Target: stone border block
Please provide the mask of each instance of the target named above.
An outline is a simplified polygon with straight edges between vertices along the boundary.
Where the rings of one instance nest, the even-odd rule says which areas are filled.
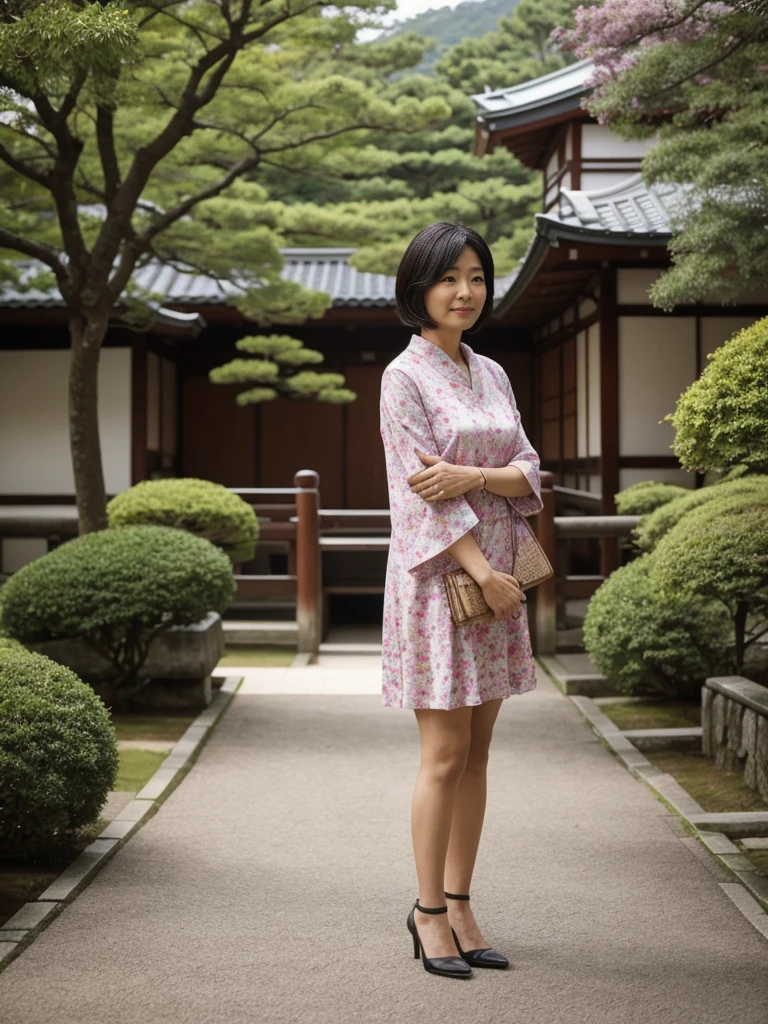
[[[52,911],[60,905],[56,902],[49,902],[38,901],[25,903],[15,915],[6,922],[0,929],[0,939],[4,932],[16,930],[29,930],[36,927]]]
[[[101,837],[89,845],[38,898],[39,901],[52,900],[64,900],[90,873],[93,869],[114,847],[119,840]]]
[[[768,916],[757,901],[749,894],[740,883],[718,883],[720,887],[739,909],[745,917],[764,937],[768,940]]]
[[[139,800],[134,798],[113,820],[116,821],[123,821],[138,822],[152,809],[153,801],[149,800]]]
[[[140,791],[136,795],[136,800],[153,800],[158,798],[170,784],[177,775],[179,770],[172,768],[166,768],[160,767],[154,774]]]
[[[138,822],[132,821],[124,821],[112,820],[99,835],[99,838],[110,839],[121,839],[128,835],[138,824]]]

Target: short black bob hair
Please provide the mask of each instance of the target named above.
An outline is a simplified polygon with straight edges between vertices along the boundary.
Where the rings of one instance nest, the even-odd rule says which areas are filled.
[[[476,252],[483,270],[487,291],[486,301],[476,323],[463,333],[474,333],[482,327],[492,310],[494,290],[494,265],[490,250],[484,239],[473,229],[452,222],[437,222],[421,230],[410,242],[399,264],[396,280],[396,303],[398,316],[405,325],[415,330],[438,327],[429,319],[424,300],[424,292],[439,280],[448,269],[452,267],[465,246],[469,246]]]

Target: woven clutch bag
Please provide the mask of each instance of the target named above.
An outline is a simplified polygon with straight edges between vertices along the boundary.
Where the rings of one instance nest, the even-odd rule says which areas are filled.
[[[513,566],[510,574],[514,575],[523,591],[527,590],[550,578],[555,572],[526,519],[512,512]],[[458,626],[489,621],[496,617],[485,601],[481,588],[467,572],[461,568],[444,574],[443,579],[454,623]],[[517,528],[518,521],[523,527],[520,537]]]

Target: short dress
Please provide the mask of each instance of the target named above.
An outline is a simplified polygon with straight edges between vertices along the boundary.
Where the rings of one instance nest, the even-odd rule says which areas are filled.
[[[512,508],[525,517],[542,510],[539,458],[523,431],[512,388],[502,366],[461,343],[461,349],[471,372],[471,383],[457,364],[435,344],[415,334],[406,349],[386,367],[382,378],[380,412],[389,490],[392,530],[385,585],[382,646],[382,705],[393,708],[450,710],[532,690],[537,686],[525,602],[518,618],[455,627],[441,575],[460,566],[445,550],[470,529],[493,570],[510,572],[513,564]],[[415,448],[455,464],[494,468],[514,465],[524,473],[534,492],[524,497],[506,497],[476,489],[462,496],[428,502],[411,491],[406,479],[427,467],[419,460]]]

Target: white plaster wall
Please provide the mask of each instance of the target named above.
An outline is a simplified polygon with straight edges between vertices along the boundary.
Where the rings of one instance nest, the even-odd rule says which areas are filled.
[[[602,494],[602,475],[593,475],[588,478],[587,490],[592,493]]]
[[[583,124],[582,129],[582,158],[599,157],[603,158],[608,157],[642,157],[656,142],[655,137],[642,140],[625,140],[605,125],[591,124]]]
[[[579,302],[578,312],[580,321],[593,313],[597,310],[597,304],[590,298],[585,298]]]
[[[595,191],[610,188],[620,184],[637,172],[630,167],[625,169],[607,170],[582,170],[581,177],[581,191]]]
[[[601,455],[600,412],[601,405],[600,396],[600,369],[601,365],[600,352],[600,333],[599,324],[594,324],[588,328],[589,411],[588,440],[589,457]]]
[[[4,538],[2,542],[0,569],[3,573],[9,574],[17,571],[25,565],[47,553],[47,541],[42,538]]]
[[[674,412],[678,397],[696,377],[695,317],[619,317],[619,455],[670,455],[674,432],[671,423],[659,423],[665,415]]]
[[[70,454],[67,405],[69,354],[67,350],[21,351],[0,351],[0,494],[75,494]],[[127,348],[111,348],[102,350],[99,375],[99,420],[106,488],[112,494],[130,487],[131,404],[131,351]]]
[[[587,456],[587,377],[586,356],[587,348],[585,331],[581,331],[577,336],[576,343],[577,347],[576,354],[577,388],[577,457],[582,458]]]
[[[682,469],[651,468],[647,469],[619,469],[619,489],[623,490],[637,483],[650,480],[662,483],[669,483],[693,489],[695,485],[695,475]]]
[[[702,317],[700,329],[701,357],[702,371],[708,363],[706,356],[732,337],[732,335],[754,323],[756,318],[752,317]]]

